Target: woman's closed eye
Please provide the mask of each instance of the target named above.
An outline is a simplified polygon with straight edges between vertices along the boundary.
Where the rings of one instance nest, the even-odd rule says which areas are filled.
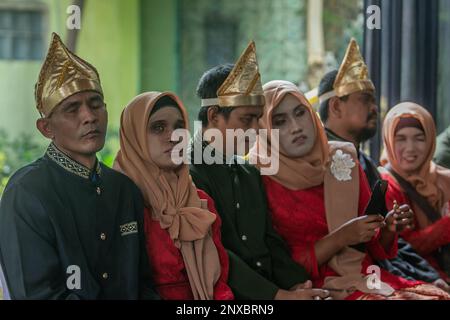
[[[416,136],[416,141],[419,142],[424,142],[426,141],[425,136],[426,135],[419,135],[421,136]]]

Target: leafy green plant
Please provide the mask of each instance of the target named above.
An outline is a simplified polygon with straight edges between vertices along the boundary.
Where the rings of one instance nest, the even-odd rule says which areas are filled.
[[[38,158],[44,153],[46,146],[39,142],[30,134],[22,134],[14,138],[10,138],[5,130],[0,130],[0,197],[3,192],[9,178],[15,171]]]
[[[97,154],[98,159],[103,162],[103,163],[109,167],[112,167],[115,158],[118,150],[119,150],[120,146],[119,133],[119,129],[117,128],[108,128],[105,144],[104,148]]]
[[[39,158],[44,154],[47,147],[47,142],[37,141],[36,137],[28,134],[24,134],[20,135],[15,138],[10,138],[4,130],[0,130],[0,197],[1,197],[9,178],[15,171]],[[111,168],[120,145],[119,140],[119,128],[109,128],[104,148],[98,153],[98,159]]]

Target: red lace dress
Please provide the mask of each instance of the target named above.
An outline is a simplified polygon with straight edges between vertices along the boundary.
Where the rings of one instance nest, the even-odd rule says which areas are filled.
[[[416,228],[413,230],[406,230],[402,233],[402,237],[411,244],[413,248],[433,266],[440,274],[443,279],[448,279],[449,277],[443,272],[434,256],[435,251],[439,248],[450,243],[450,216],[447,215],[433,224],[427,223],[425,216],[420,221],[416,215],[415,218],[415,224]],[[386,195],[386,204],[388,209],[392,210],[394,200],[396,200],[398,204],[405,204],[412,205],[411,201],[395,179],[394,177],[387,173],[383,173],[382,178],[388,181],[388,187]]]
[[[159,222],[152,219],[148,208],[145,208],[144,223],[148,256],[150,261],[150,265],[154,280],[156,289],[161,297],[166,300],[194,300],[181,253],[178,248],[176,248],[167,231],[161,228]],[[217,218],[212,227],[213,240],[217,248],[221,265],[221,275],[214,288],[214,300],[230,300],[234,299],[233,293],[227,284],[229,265],[228,256],[221,242],[221,221],[219,216],[216,211],[213,200],[207,194],[198,189],[198,194],[201,199],[207,200],[208,208],[212,213],[216,214]]]
[[[319,266],[316,259],[314,246],[316,242],[324,237],[329,233],[326,219],[324,201],[324,190],[323,185],[300,191],[293,191],[286,188],[269,177],[264,175],[263,180],[265,185],[269,207],[272,214],[272,221],[275,229],[284,239],[289,246],[293,259],[308,270],[315,287],[322,287],[326,276],[337,276],[337,273],[326,264]],[[401,278],[381,269],[381,280],[397,290],[389,299],[438,299],[448,297],[444,292],[430,285],[417,281],[411,281]],[[367,268],[371,265],[375,265],[374,260],[394,258],[397,253],[396,240],[387,253],[379,242],[379,232],[367,245],[367,254],[361,266],[361,274],[367,274]],[[370,190],[363,171],[360,167],[360,184],[359,215],[363,213],[370,197]],[[372,294],[367,294],[357,291],[347,297],[346,300],[367,299],[386,299],[386,297]]]

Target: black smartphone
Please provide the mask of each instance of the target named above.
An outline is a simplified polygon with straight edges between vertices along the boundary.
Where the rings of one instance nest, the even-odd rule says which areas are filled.
[[[379,214],[385,217],[387,214],[387,210],[385,202],[385,196],[387,188],[387,181],[379,179],[374,186],[372,192],[371,197],[364,211],[364,215],[374,215]],[[351,247],[361,252],[365,252],[366,246],[365,248],[365,243],[361,243]]]
[[[373,188],[372,192],[371,197],[364,211],[365,215],[374,214],[379,214],[385,216],[387,215],[387,211],[385,201],[385,196],[388,184],[387,181],[379,179],[376,183]]]

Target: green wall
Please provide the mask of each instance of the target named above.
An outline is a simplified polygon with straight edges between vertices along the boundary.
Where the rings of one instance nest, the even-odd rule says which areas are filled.
[[[178,68],[177,29],[177,24],[178,0],[141,0],[141,9],[140,13],[141,25],[141,87],[141,91],[178,91],[178,86],[177,82],[178,76],[177,72]]]
[[[77,53],[96,67],[99,72],[109,113],[109,127],[119,127],[120,115],[124,107],[139,91],[139,39],[139,0],[85,0],[84,14],[77,46]]]

